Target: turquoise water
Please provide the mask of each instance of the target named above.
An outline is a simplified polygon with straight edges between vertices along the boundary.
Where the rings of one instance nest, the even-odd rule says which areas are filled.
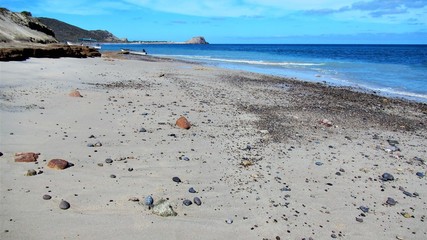
[[[105,51],[126,48],[136,51],[146,50],[150,55],[196,61],[205,64],[225,68],[243,70],[280,76],[287,77],[293,77],[303,80],[328,83],[332,85],[347,86],[374,91],[378,94],[388,96],[399,97],[422,102],[427,102],[427,45],[299,45],[257,44],[225,44],[191,45],[139,44],[103,44],[101,50]]]

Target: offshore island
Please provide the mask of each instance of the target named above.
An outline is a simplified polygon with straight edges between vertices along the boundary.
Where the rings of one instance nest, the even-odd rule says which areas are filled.
[[[130,56],[117,52],[101,53],[94,48],[61,44],[55,31],[31,17],[29,12],[13,14],[2,9],[0,16],[0,125],[0,239],[135,239],[315,239],[425,239],[427,235],[425,220],[427,215],[426,196],[427,105],[323,84],[234,70],[221,69],[172,59],[149,56]]]

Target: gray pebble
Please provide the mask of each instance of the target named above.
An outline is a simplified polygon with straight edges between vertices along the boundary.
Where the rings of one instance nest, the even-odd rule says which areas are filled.
[[[185,161],[189,161],[190,160],[189,157],[185,156],[182,156],[181,159]]]
[[[104,161],[107,163],[112,163],[114,161],[110,158],[108,158]]]
[[[46,200],[50,200],[52,197],[50,195],[46,194],[44,196],[43,194],[43,199]]]
[[[59,208],[65,210],[70,208],[70,204],[66,201],[62,200],[59,205]]]
[[[179,177],[173,177],[172,180],[177,183],[180,183],[181,181]]]
[[[116,175],[112,174],[111,173],[110,178],[116,178]]]
[[[407,191],[403,191],[403,194],[409,197],[413,197],[415,196],[411,193]]]
[[[87,147],[94,147],[96,145],[89,143],[88,142]]]
[[[363,222],[363,218],[357,217],[356,216],[356,221],[359,222],[363,223],[361,222]]]
[[[416,175],[421,178],[425,176],[425,173],[421,172],[417,172]]]
[[[145,204],[149,206],[152,206],[154,202],[153,198],[151,197],[153,196],[147,196],[145,199]]]
[[[186,199],[183,201],[183,203],[185,206],[189,206],[193,204],[192,203],[190,200]]]
[[[323,165],[323,163],[318,161],[319,162],[315,162],[316,165],[319,166]]]
[[[201,205],[201,201],[198,197],[194,197],[193,201],[196,205],[200,206]]]
[[[188,191],[191,193],[196,193],[196,190],[192,187],[190,187]]]
[[[142,127],[139,131],[140,132],[147,132],[147,130],[146,129]]]
[[[359,208],[362,212],[367,213],[369,212],[369,208],[365,206],[360,206]]]
[[[388,198],[386,202],[386,204],[391,205],[389,206],[393,206],[396,205],[397,201],[396,202],[393,198],[389,197]]]
[[[231,219],[227,219],[224,221],[228,224],[232,224],[233,222],[233,220]]]
[[[381,180],[386,181],[392,181],[394,180],[394,176],[388,173],[384,173],[381,178]]]

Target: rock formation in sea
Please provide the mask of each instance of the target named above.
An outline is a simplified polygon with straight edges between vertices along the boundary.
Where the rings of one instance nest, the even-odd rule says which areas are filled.
[[[187,41],[185,42],[188,44],[209,44],[205,39],[203,36],[196,36],[198,37],[194,37]]]

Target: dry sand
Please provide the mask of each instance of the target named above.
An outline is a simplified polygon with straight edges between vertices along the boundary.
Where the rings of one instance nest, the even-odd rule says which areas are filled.
[[[149,61],[104,58],[89,59],[30,59],[24,62],[0,62],[0,153],[0,239],[317,239],[427,239],[427,178],[416,176],[425,174],[427,155],[427,106],[329,87],[320,84],[306,83],[256,74],[218,69],[187,63],[149,58]],[[178,215],[174,217],[157,217],[143,202],[150,194],[156,202],[166,198]],[[13,161],[16,152],[40,152],[37,163],[20,163]],[[57,158],[66,160],[75,165],[64,170],[54,170],[47,167],[48,160]],[[177,128],[174,121],[183,115],[193,124],[189,130]],[[199,197],[202,204],[185,206],[182,200]],[[72,207],[64,211],[58,207],[62,199],[68,201]],[[394,175],[393,181],[380,180],[384,172]],[[67,96],[76,89],[82,94],[82,98]],[[31,168],[40,173],[34,176],[24,176]],[[385,203],[389,197],[398,202],[393,207]],[[181,184],[171,180],[174,176],[181,178]],[[45,194],[52,196],[50,200],[42,199]],[[192,186],[198,193],[188,193]],[[88,147],[98,142],[103,146]],[[108,158],[114,159],[112,163],[105,163]]]

